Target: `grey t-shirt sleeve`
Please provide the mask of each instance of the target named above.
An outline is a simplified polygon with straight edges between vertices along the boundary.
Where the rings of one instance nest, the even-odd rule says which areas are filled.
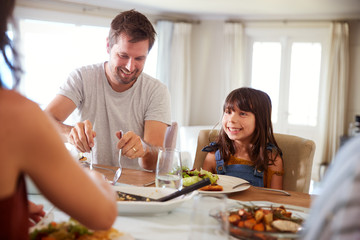
[[[77,108],[80,108],[81,106],[82,101],[83,97],[83,79],[81,74],[78,70],[74,70],[74,71],[70,73],[67,79],[60,87],[58,94],[66,97],[73,101]]]
[[[154,86],[151,96],[149,99],[148,106],[147,110],[145,114],[145,120],[153,120],[163,122],[169,125],[171,125],[171,119],[170,98],[170,94],[165,84],[159,83],[158,85]]]

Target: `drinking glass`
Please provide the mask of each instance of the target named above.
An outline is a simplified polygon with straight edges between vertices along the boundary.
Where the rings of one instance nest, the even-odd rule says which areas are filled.
[[[180,150],[166,148],[164,149],[159,149],[156,170],[156,176],[155,181],[156,187],[163,188],[169,188],[182,189],[182,170]]]
[[[227,196],[224,194],[209,195],[205,194],[197,194],[193,199],[192,216],[191,214],[190,230],[188,238],[190,240],[228,240],[230,236],[229,233],[229,228],[227,206]]]

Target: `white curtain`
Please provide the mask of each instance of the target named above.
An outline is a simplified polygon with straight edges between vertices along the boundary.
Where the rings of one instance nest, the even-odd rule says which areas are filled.
[[[176,23],[165,21],[159,21],[157,25],[157,29],[159,37],[159,49],[158,62],[157,77],[168,86],[171,96],[171,107],[172,119],[178,122],[179,126],[189,126],[190,120],[191,82],[191,61],[190,57],[191,51],[191,33],[192,25],[189,23],[181,23],[183,22]]]
[[[226,97],[233,89],[245,86],[249,86],[251,84],[249,82],[245,82],[243,74],[244,72],[244,60],[244,29],[242,23],[237,23],[227,22],[224,26],[224,44],[223,66],[222,68],[224,72],[223,77],[224,75],[222,94],[223,94],[222,98],[225,99]]]
[[[340,141],[340,137],[345,134],[347,129],[345,119],[346,119],[347,99],[347,93],[349,77],[349,28],[347,23],[332,23],[331,30],[330,48],[328,66],[327,84],[326,88],[327,108],[327,114],[326,121],[324,121],[324,125],[325,129],[323,137],[324,137],[324,145],[322,157],[322,165],[327,165],[331,162],[339,147]]]
[[[170,85],[170,68],[171,64],[170,60],[171,56],[169,49],[171,49],[171,44],[173,32],[173,23],[168,21],[160,21],[158,22],[157,23],[158,49],[157,66],[157,70],[156,72],[157,78],[168,86]]]

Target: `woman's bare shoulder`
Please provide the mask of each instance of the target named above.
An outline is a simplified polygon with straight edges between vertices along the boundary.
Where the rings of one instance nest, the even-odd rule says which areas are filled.
[[[0,120],[1,124],[4,125],[13,126],[17,128],[21,128],[22,126],[27,127],[29,123],[36,124],[38,119],[43,117],[42,111],[38,105],[15,91],[11,90],[5,90],[1,89],[0,92],[0,112],[2,117]]]
[[[37,104],[23,96],[17,92],[13,90],[7,90],[1,89],[0,92],[0,106],[1,106],[0,110],[3,115],[2,116],[18,115],[20,116],[26,114],[30,112],[37,111],[39,110],[39,106]]]
[[[22,163],[25,155],[29,155],[29,150],[37,139],[41,139],[36,133],[37,130],[42,123],[42,111],[36,104],[15,91],[0,89],[0,125],[2,126],[0,129],[0,142],[2,143],[0,147],[1,157],[10,161],[2,161],[1,166],[9,169],[13,168],[14,169],[20,166],[19,163]],[[30,160],[27,157],[26,161]]]

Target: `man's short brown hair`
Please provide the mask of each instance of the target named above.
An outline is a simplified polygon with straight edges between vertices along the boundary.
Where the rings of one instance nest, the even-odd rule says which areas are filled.
[[[148,51],[150,51],[154,43],[155,39],[156,32],[148,18],[142,14],[134,10],[128,10],[130,11],[125,11],[119,14],[115,17],[111,23],[111,27],[109,33],[109,47],[111,48],[117,41],[118,36],[123,33],[124,33],[131,38],[130,42],[134,43],[145,40],[149,40],[149,47]]]

